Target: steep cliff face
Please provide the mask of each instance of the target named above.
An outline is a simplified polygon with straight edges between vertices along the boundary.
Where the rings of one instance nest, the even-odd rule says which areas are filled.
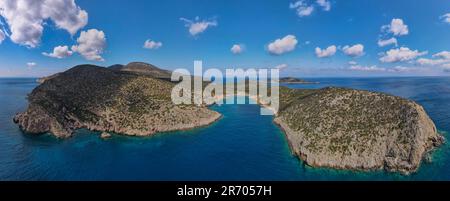
[[[52,78],[47,80],[32,91],[28,98],[29,106],[25,112],[17,114],[13,119],[27,133],[39,133],[50,132],[59,137],[70,137],[74,130],[80,128],[87,128],[92,130],[114,132],[130,135],[150,135],[156,132],[186,129],[206,125],[218,119],[220,114],[205,107],[199,107],[192,105],[173,105],[170,96],[173,83],[140,74],[128,73],[90,65],[83,65],[75,67]]]
[[[412,101],[380,93],[340,88],[326,88],[318,90],[301,90],[283,89],[281,99],[281,109],[275,121],[284,130],[289,141],[293,152],[309,165],[319,167],[330,167],[344,169],[385,169],[389,171],[398,171],[406,174],[416,171],[424,155],[434,147],[439,146],[444,139],[437,132],[434,124],[421,106]]]

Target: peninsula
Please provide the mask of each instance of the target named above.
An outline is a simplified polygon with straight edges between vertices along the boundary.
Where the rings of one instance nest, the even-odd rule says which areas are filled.
[[[280,86],[280,109],[274,120],[284,131],[293,153],[310,166],[317,167],[328,167],[340,169],[365,170],[381,169],[408,174],[417,170],[423,158],[432,150],[444,142],[444,138],[438,134],[435,126],[422,107],[413,101],[386,94],[352,89],[331,87],[320,89],[292,89]],[[125,65],[115,65],[108,68],[90,65],[81,65],[42,80],[42,84],[35,88],[28,97],[29,105],[26,111],[15,116],[14,120],[25,133],[44,133],[49,132],[60,138],[70,137],[75,129],[84,128],[96,131],[117,133],[127,135],[146,136],[159,132],[186,129],[207,125],[219,119],[222,115],[206,106],[184,105],[176,105],[171,102],[171,89],[176,85],[168,80],[170,72],[145,63],[136,62]],[[281,79],[285,81],[293,79]]]
[[[166,80],[167,71],[142,63],[131,63],[121,68],[107,68],[90,65],[79,65],[42,81],[40,85],[34,89],[28,97],[29,105],[26,111],[15,116],[14,120],[25,132],[38,134],[49,132],[58,137],[63,138],[70,137],[75,129],[86,128],[94,131],[113,132],[127,135],[146,136],[159,132],[188,129],[207,125],[222,117],[219,113],[209,109],[205,106],[185,105],[176,105],[172,103],[170,95],[174,84]],[[147,71],[142,69],[147,67]],[[150,76],[149,72],[154,72]]]

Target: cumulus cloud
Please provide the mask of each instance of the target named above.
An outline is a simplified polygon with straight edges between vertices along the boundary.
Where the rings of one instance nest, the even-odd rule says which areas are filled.
[[[4,32],[1,30],[0,31],[0,45],[2,43],[6,36]]]
[[[450,24],[450,13],[448,13],[442,16],[441,17],[442,20],[446,23]]]
[[[64,58],[71,56],[73,53],[74,52],[70,51],[68,46],[58,46],[53,49],[53,52],[49,53],[43,52],[42,54],[45,56],[61,59]]]
[[[324,0],[318,0],[316,1],[319,6],[321,6],[324,11],[329,11],[331,9],[331,5],[330,1]]]
[[[432,55],[433,59],[421,58],[417,59],[416,62],[417,64],[427,66],[440,66],[438,65],[446,66],[450,65],[450,52],[448,51],[443,51]]]
[[[355,44],[357,45],[349,46],[347,45],[343,47],[342,51],[347,55],[352,57],[356,57],[361,56],[364,54],[364,46],[361,44]]]
[[[146,40],[143,47],[147,49],[158,49],[163,46],[162,42],[159,42],[148,39],[149,40]]]
[[[276,39],[276,40],[272,42],[267,46],[268,50],[271,54],[280,55],[294,50],[298,42],[295,35],[288,35],[280,39]]]
[[[103,53],[104,49],[106,46],[106,38],[104,32],[96,29],[91,29],[87,31],[82,31],[79,38],[77,40],[77,45],[72,46],[72,48],[71,48],[73,52],[77,52],[82,55],[85,59],[89,60],[98,61],[104,61],[104,60],[101,55]]]
[[[289,7],[292,9],[296,10],[297,15],[300,17],[308,16],[311,15],[314,10],[314,6],[312,5],[308,5],[304,0],[300,0],[294,3],[290,3]]]
[[[180,20],[184,22],[186,27],[188,27],[189,31],[189,33],[193,36],[195,36],[199,34],[204,32],[209,27],[213,27],[218,25],[217,21],[215,20],[200,20],[199,16],[194,19],[196,20],[191,20],[184,18],[180,18]]]
[[[289,66],[286,64],[281,64],[274,67],[275,68],[280,70],[280,71],[285,69]]]
[[[234,54],[241,54],[244,50],[244,46],[241,44],[235,44],[231,47],[230,51]]]
[[[87,12],[76,5],[74,0],[34,0],[32,1],[26,0],[4,1],[0,1],[0,15],[5,19],[11,33],[9,37],[14,43],[26,46],[30,48],[36,47],[39,45],[46,21],[49,20],[53,21],[57,28],[63,29],[73,35],[87,24],[88,20],[88,16]]]
[[[393,20],[392,18],[391,24],[382,26],[382,30],[388,32],[388,33],[392,33],[393,35],[398,36],[406,35],[409,33],[408,26],[405,24],[404,23],[402,19],[394,18]]]
[[[349,67],[350,70],[361,71],[386,71],[386,68],[378,67],[375,65],[369,66],[353,65]]]
[[[449,60],[441,59],[430,59],[424,58],[420,58],[418,59],[417,59],[416,63],[420,65],[428,66],[432,66],[444,64],[448,62],[449,62]]]
[[[336,53],[336,49],[337,49],[335,45],[334,45],[327,47],[328,48],[322,50],[321,48],[317,47],[315,49],[315,53],[318,58],[328,57],[332,56]]]
[[[444,59],[449,60],[450,60],[450,52],[448,51],[443,51],[438,53],[437,53],[432,56],[435,57]]]
[[[30,69],[31,68],[37,65],[37,63],[33,62],[28,62],[27,65]]]
[[[357,62],[355,61],[349,61],[348,64],[351,65],[357,65]]]
[[[416,58],[420,56],[424,55],[428,53],[427,51],[421,52],[417,50],[410,50],[409,48],[405,47],[400,47],[402,48],[392,49],[383,54],[383,56],[379,59],[381,62],[388,63],[399,62],[404,61],[408,61]]]
[[[392,38],[384,40],[380,39],[379,41],[378,39],[378,46],[381,47],[382,47],[394,44],[396,47],[398,44],[397,39],[394,37],[392,37]]]

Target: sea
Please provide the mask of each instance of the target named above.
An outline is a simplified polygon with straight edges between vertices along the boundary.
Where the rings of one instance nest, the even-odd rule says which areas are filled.
[[[27,96],[38,84],[34,78],[0,78],[0,180],[55,181],[99,180],[103,181],[132,180],[171,181],[175,180],[194,181],[318,181],[336,180],[341,181],[366,180],[386,181],[397,180],[450,180],[450,147],[448,142],[433,152],[431,162],[423,162],[418,172],[408,175],[404,175],[382,171],[362,171],[336,170],[328,168],[314,168],[307,165],[292,154],[282,131],[272,122],[273,116],[260,116],[260,106],[253,104],[215,105],[210,108],[224,114],[221,119],[209,126],[183,131],[161,133],[150,137],[133,137],[114,134],[111,139],[100,139],[100,133],[82,129],[77,131],[74,136],[68,139],[58,139],[49,134],[33,135],[25,134],[12,122],[13,115],[27,109]],[[312,78],[307,80],[317,82],[321,84],[284,84],[284,86],[295,88],[320,88],[330,86],[346,87],[387,93],[414,100],[422,105],[436,125],[440,133],[449,139],[450,125],[450,77],[393,77],[391,78]]]

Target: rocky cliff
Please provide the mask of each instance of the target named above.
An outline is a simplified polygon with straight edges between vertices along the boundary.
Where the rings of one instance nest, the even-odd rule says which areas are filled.
[[[380,93],[340,88],[326,88],[318,90],[298,90],[282,88],[281,95],[281,109],[274,121],[284,130],[289,141],[292,151],[309,165],[316,167],[329,167],[341,169],[354,169],[361,170],[382,169],[401,172],[407,174],[417,170],[425,154],[443,142],[443,137],[438,134],[435,126],[422,107],[415,102],[398,97]]]
[[[192,105],[173,105],[170,95],[173,87],[173,83],[142,74],[132,73],[90,65],[80,65],[47,80],[32,91],[28,97],[29,105],[26,111],[15,116],[14,120],[26,133],[42,133],[49,132],[59,137],[70,137],[75,129],[86,128],[91,130],[113,132],[130,135],[137,135],[141,136],[153,134],[157,132],[185,129],[206,125],[218,119],[222,115],[205,107],[199,107]]]

